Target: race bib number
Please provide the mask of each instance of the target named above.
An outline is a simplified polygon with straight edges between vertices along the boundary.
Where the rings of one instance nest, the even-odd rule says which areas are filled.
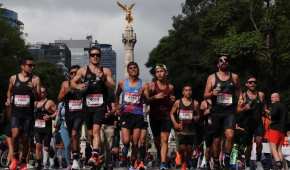
[[[86,101],[86,105],[89,107],[96,107],[100,106],[104,103],[103,96],[102,94],[89,94],[88,96],[87,94]]]
[[[124,96],[124,100],[126,103],[139,104],[140,102],[140,98],[141,98],[139,94],[137,93],[132,93],[126,92]]]
[[[77,111],[82,110],[82,106],[83,104],[82,100],[69,100],[69,111]]]
[[[38,119],[36,120],[35,121],[35,127],[40,128],[45,128],[46,126],[46,122],[44,120]]]
[[[220,104],[227,105],[231,105],[233,102],[233,96],[230,94],[223,93],[217,96],[217,103]]]
[[[193,118],[193,114],[192,110],[185,110],[181,109],[179,112],[179,120],[192,120]]]
[[[20,107],[29,107],[30,105],[30,96],[28,95],[15,95],[14,100],[14,102],[15,106]]]

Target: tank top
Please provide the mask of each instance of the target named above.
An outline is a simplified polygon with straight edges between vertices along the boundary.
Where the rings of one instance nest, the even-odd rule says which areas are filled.
[[[150,115],[151,119],[170,119],[169,114],[170,111],[173,104],[173,103],[170,99],[170,95],[173,93],[170,91],[169,84],[167,84],[165,89],[160,89],[157,83],[157,81],[154,81],[154,84],[155,88],[150,95],[153,96],[157,94],[162,92],[163,93],[167,96],[166,97],[162,99],[158,99],[151,101],[149,105],[150,105]]]
[[[47,133],[51,132],[52,128],[52,120],[50,119],[47,121],[43,120],[43,116],[46,115],[51,115],[51,113],[46,110],[45,107],[47,103],[48,100],[47,100],[41,105],[43,106],[39,107],[36,106],[34,113],[35,118],[35,122],[34,125],[35,131],[44,133],[48,132]]]
[[[253,99],[250,98],[247,93],[244,93],[245,97],[245,103],[250,105],[250,107],[251,109],[247,111],[246,112],[245,114],[252,117],[253,121],[257,122],[258,124],[258,120],[260,123],[262,120],[263,104],[259,97],[259,93],[257,91],[257,96]]]
[[[71,90],[65,95],[64,100],[65,112],[67,116],[70,115],[77,113],[82,113],[83,111],[83,97],[81,92],[75,90]],[[69,81],[69,85],[70,87],[70,83]]]
[[[219,90],[219,95],[213,98],[213,110],[215,114],[233,114],[235,111],[236,105],[235,86],[234,82],[232,79],[232,73],[230,73],[230,77],[228,80],[224,81],[222,81],[218,76],[216,72],[215,74],[215,84],[213,88],[215,89],[218,88]]]
[[[12,112],[13,116],[26,117],[33,117],[33,113],[34,107],[35,96],[32,85],[32,79],[33,75],[31,75],[27,81],[23,82],[19,79],[19,75],[17,73],[16,78],[13,88],[12,97]],[[28,85],[31,84],[31,86]]]
[[[177,113],[177,118],[178,122],[182,123],[183,127],[182,131],[179,133],[184,134],[194,134],[197,132],[195,131],[196,123],[194,121],[193,117],[196,116],[197,116],[197,114],[194,108],[194,103],[195,102],[191,101],[190,105],[186,106],[184,104],[181,98],[179,104],[179,109]]]
[[[142,80],[139,79],[135,87],[130,86],[130,80],[128,79],[126,79],[124,83],[124,87],[122,97],[122,105],[121,109],[122,113],[129,113],[139,115],[143,115],[143,105],[141,93],[142,87]]]
[[[84,102],[86,107],[86,109],[88,112],[92,112],[96,111],[96,108],[102,108],[105,106],[106,106],[108,94],[108,90],[106,86],[104,81],[102,81],[100,77],[99,77],[94,73],[90,70],[89,66],[87,66],[87,69],[84,81],[88,86],[85,96]]]

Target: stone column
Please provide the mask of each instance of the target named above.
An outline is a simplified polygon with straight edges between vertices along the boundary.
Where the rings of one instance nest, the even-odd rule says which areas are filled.
[[[126,68],[128,63],[132,61],[134,61],[134,47],[137,41],[136,33],[134,33],[133,27],[131,25],[127,25],[125,28],[124,33],[122,35],[122,41],[124,45],[124,68],[125,76],[127,76],[127,68]]]

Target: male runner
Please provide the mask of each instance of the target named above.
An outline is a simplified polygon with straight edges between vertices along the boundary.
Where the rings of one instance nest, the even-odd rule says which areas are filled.
[[[239,99],[237,110],[238,113],[240,113],[237,117],[237,127],[242,128],[244,135],[243,133],[244,139],[243,144],[247,145],[247,158],[251,157],[250,156],[251,151],[252,147],[252,138],[255,137],[256,146],[257,150],[257,155],[259,156],[261,154],[262,148],[263,129],[263,125],[262,118],[265,107],[265,103],[264,105],[265,100],[265,96],[263,92],[259,91],[256,89],[257,81],[255,77],[256,76],[248,76],[247,81],[245,85],[247,90],[245,91],[247,92],[242,93]]]
[[[213,154],[215,166],[216,169],[219,169],[220,142],[224,134],[225,140],[224,151],[225,157],[224,162],[225,160],[225,166],[229,167],[229,162],[232,145],[234,133],[233,129],[237,103],[238,98],[240,94],[240,84],[238,75],[233,73],[229,71],[229,60],[228,55],[223,54],[219,57],[217,66],[218,70],[216,73],[212,74],[208,77],[204,94],[205,99],[212,99],[213,103],[212,107],[213,111],[212,116],[213,129],[215,129],[213,147]]]
[[[85,95],[84,97],[86,122],[87,128],[91,131],[92,129],[93,139],[93,145],[92,156],[89,160],[89,163],[97,167],[100,163],[101,145],[101,127],[105,118],[105,114],[107,110],[108,94],[108,90],[113,90],[115,84],[113,79],[111,69],[100,66],[101,56],[101,49],[97,47],[91,47],[89,50],[89,64],[86,66],[79,69],[75,77],[71,81],[71,87],[79,90],[83,91]]]
[[[197,133],[198,129],[197,123],[198,123],[200,116],[199,109],[199,105],[198,101],[192,99],[192,89],[190,85],[185,85],[182,92],[183,96],[181,99],[176,101],[173,106],[171,110],[170,115],[172,121],[176,132],[178,143],[178,152],[181,156],[182,164],[181,170],[186,170],[187,168],[190,169],[192,165],[193,160],[192,159],[193,147],[197,145],[198,137]]]
[[[286,105],[281,102],[279,93],[276,92],[271,94],[271,103],[270,110],[271,122],[269,127],[268,138],[270,145],[271,152],[274,160],[274,170],[280,170],[285,168],[287,167],[283,166],[283,162],[284,158],[282,152],[282,147],[284,140],[287,128],[287,117],[288,113]]]
[[[71,81],[75,76],[77,72],[80,68],[78,65],[72,65],[69,71],[69,80],[64,81],[61,86],[61,89],[58,96],[58,100],[64,102],[65,112],[65,119],[68,130],[70,134],[71,140],[71,144],[73,159],[72,169],[80,169],[79,160],[79,153],[80,147],[79,149],[80,130],[84,119],[83,106],[83,94],[78,90],[72,89],[71,85]]]
[[[36,159],[36,164],[35,168],[39,170],[42,169],[41,162],[42,155],[42,151],[44,150],[43,157],[43,166],[46,167],[47,165],[48,155],[50,144],[50,143],[52,136],[52,119],[56,117],[57,106],[56,105],[53,101],[47,98],[47,94],[46,89],[47,88],[41,87],[41,91],[40,100],[36,102],[35,103],[35,110],[34,114],[35,118],[34,129],[34,134],[36,145],[35,155]]]
[[[169,136],[172,126],[170,118],[170,111],[173,104],[175,100],[174,91],[174,86],[168,82],[167,78],[168,74],[168,71],[165,65],[161,64],[155,66],[154,71],[154,80],[148,84],[145,89],[145,96],[149,104],[150,108],[149,120],[151,129],[152,131],[156,148],[157,148],[158,154],[161,160],[160,169],[164,170],[168,169],[167,163],[168,143]]]
[[[7,94],[6,107],[11,105],[12,109],[11,126],[11,131],[13,151],[14,154],[11,163],[9,167],[11,170],[15,170],[17,167],[19,157],[18,152],[19,144],[20,146],[19,139],[23,140],[21,141],[23,147],[20,169],[27,169],[26,158],[28,151],[29,139],[34,121],[34,117],[33,113],[34,107],[34,102],[40,95],[40,80],[38,76],[32,74],[32,71],[35,65],[32,58],[23,58],[20,63],[20,67],[21,71],[17,74],[10,77]]]
[[[138,154],[140,154],[140,150],[139,146],[138,146],[141,134],[141,131],[144,121],[143,102],[144,104],[143,98],[144,88],[142,80],[139,77],[139,68],[138,64],[134,62],[130,62],[127,66],[128,78],[119,82],[116,92],[116,104],[120,111],[121,117],[121,134],[122,142],[124,145],[123,151],[123,156],[127,157],[128,150],[130,145],[130,141],[132,140],[132,144],[131,163],[132,169],[137,169],[137,168],[141,162],[139,164],[138,158]],[[119,107],[119,98],[122,93],[122,103]],[[135,163],[137,160],[138,163]]]

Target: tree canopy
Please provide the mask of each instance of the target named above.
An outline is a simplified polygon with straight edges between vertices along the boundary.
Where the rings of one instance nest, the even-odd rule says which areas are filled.
[[[290,1],[286,0],[265,1],[261,0],[186,0],[182,7],[182,12],[180,15],[173,17],[172,29],[168,30],[168,35],[162,38],[157,46],[151,52],[146,66],[152,68],[155,64],[160,63],[166,64],[169,70],[169,79],[176,86],[177,94],[180,94],[181,88],[184,83],[189,83],[193,86],[195,98],[202,99],[207,76],[216,70],[216,64],[217,54],[223,52],[231,54],[231,70],[239,74],[243,85],[248,74],[256,75],[258,80],[260,89],[266,92],[279,91],[285,96],[284,100],[289,101],[290,88],[288,84],[290,76],[290,36]]]

